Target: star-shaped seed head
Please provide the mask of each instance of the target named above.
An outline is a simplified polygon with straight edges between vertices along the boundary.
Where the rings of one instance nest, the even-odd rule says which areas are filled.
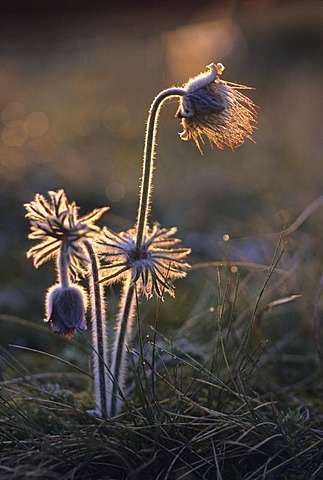
[[[49,191],[49,201],[43,195],[37,194],[32,202],[24,204],[27,211],[26,216],[30,222],[31,232],[28,238],[34,240],[40,241],[27,252],[27,258],[32,257],[36,268],[53,257],[56,257],[63,242],[66,254],[71,260],[76,265],[88,262],[84,250],[84,242],[94,237],[99,233],[100,229],[95,223],[110,207],[96,209],[87,215],[80,217],[78,214],[79,208],[74,202],[69,203],[67,198],[63,190],[56,191]]]
[[[133,229],[117,234],[105,228],[98,242],[99,251],[102,261],[103,283],[110,284],[119,281],[124,281],[130,273],[132,282],[136,283],[137,291],[142,293],[148,298],[155,296],[162,299],[165,292],[174,297],[174,288],[170,280],[185,277],[189,265],[186,261],[186,257],[190,253],[190,249],[182,247],[179,239],[173,237],[177,230],[175,227],[170,229],[162,228],[156,223],[152,228],[146,227],[143,238],[142,244],[138,252],[136,248],[136,231]]]

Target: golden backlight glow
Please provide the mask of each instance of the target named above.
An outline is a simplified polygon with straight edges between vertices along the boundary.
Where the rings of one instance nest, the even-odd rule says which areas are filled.
[[[192,75],[192,72],[196,71],[196,67],[202,68],[210,63],[210,59],[214,60],[221,61],[227,57],[237,44],[239,44],[239,49],[243,54],[244,50],[244,41],[237,24],[229,18],[224,18],[226,19],[181,26],[172,31],[163,34],[162,38],[166,48],[169,73],[170,77],[176,82],[184,81],[188,77]]]

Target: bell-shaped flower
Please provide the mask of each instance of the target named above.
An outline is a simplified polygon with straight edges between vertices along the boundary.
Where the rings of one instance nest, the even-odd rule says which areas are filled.
[[[45,322],[50,322],[51,327],[53,332],[64,336],[70,338],[75,334],[77,330],[86,330],[86,323],[85,314],[87,301],[85,291],[80,287],[76,285],[72,285],[64,288],[59,285],[55,285],[49,289],[46,299],[46,315]]]
[[[225,81],[219,78],[224,69],[224,65],[211,63],[208,67],[208,72],[203,73],[189,80],[184,86],[186,93],[181,98],[179,107],[175,116],[182,119],[183,132],[179,136],[184,140],[193,139],[201,154],[203,154],[199,141],[204,144],[203,134],[209,141],[212,148],[214,143],[219,150],[227,146],[233,149],[243,143],[246,137],[252,141],[252,134],[256,127],[257,119],[256,105],[240,91],[252,89],[249,87]]]

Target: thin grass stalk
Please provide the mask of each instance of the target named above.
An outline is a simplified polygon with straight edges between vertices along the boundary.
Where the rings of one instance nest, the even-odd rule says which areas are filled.
[[[145,378],[146,374],[144,370],[145,365],[141,365],[140,361],[136,362],[133,355],[128,348],[127,350],[133,370],[135,373],[135,380],[136,386],[139,396],[141,402],[140,415],[142,420],[146,421],[152,426],[157,423],[157,419],[154,413],[153,406],[150,400],[149,395],[146,388],[148,384]]]
[[[135,286],[132,282],[130,273],[123,286],[123,291],[121,297],[118,319],[117,320],[117,331],[113,347],[110,378],[108,384],[108,399],[107,406],[109,416],[114,416],[119,413],[122,399],[122,391],[124,386],[126,365],[127,345],[131,336],[136,305],[135,296]]]
[[[226,336],[226,344],[229,340],[233,323],[235,316],[236,307],[237,303],[239,289],[240,281],[240,271],[238,270],[236,274],[236,279],[234,293],[233,301],[232,301],[230,314],[228,324]]]
[[[222,290],[221,279],[219,268],[217,268],[217,272],[218,282],[217,286],[218,294],[217,319],[215,342],[214,351],[210,368],[210,373],[219,376],[220,372],[223,362],[223,352],[222,348],[223,334],[222,329],[225,306],[227,300],[230,281],[230,277],[228,276],[225,286],[224,290]],[[207,405],[210,409],[213,402],[214,385],[213,387],[210,382],[208,390],[208,396]]]
[[[151,389],[153,398],[155,398],[155,384],[156,380],[155,375],[156,353],[156,349],[157,331],[160,317],[159,316],[161,305],[161,301],[159,301],[158,304],[156,313],[155,318],[154,329],[153,333],[152,346],[152,366],[151,385]]]
[[[246,327],[236,358],[236,371],[240,373],[242,366],[248,355],[247,354],[250,344],[251,336],[255,321],[259,305],[264,293],[267,286],[284,252],[284,245],[281,247],[284,232],[282,232],[281,236],[278,243],[274,253],[272,262],[270,268],[267,273],[265,280],[256,300],[255,306],[252,313],[251,317]],[[233,370],[235,367],[233,365]]]
[[[154,100],[151,105],[149,112],[146,130],[143,163],[143,167],[140,191],[139,203],[136,226],[136,255],[138,259],[140,255],[140,249],[150,209],[152,189],[153,185],[152,182],[153,176],[157,129],[158,119],[160,108],[165,100],[173,97],[185,95],[186,91],[182,88],[169,88],[159,93]]]
[[[90,294],[92,322],[93,362],[94,384],[96,403],[100,415],[105,418],[107,417],[107,400],[108,378],[108,355],[107,332],[107,328],[105,316],[104,294],[102,285],[99,281],[99,266],[97,257],[90,242],[84,244],[89,256],[91,268],[90,283]]]

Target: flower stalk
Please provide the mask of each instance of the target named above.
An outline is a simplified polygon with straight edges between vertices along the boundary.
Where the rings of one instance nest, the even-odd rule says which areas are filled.
[[[91,296],[93,358],[94,382],[97,411],[103,417],[107,417],[107,373],[108,369],[107,340],[103,288],[99,281],[99,269],[98,260],[91,243],[100,231],[99,227],[94,224],[108,209],[108,207],[97,209],[82,217],[78,215],[79,208],[74,202],[69,203],[64,191],[49,191],[49,200],[38,193],[33,201],[25,205],[27,212],[26,217],[30,220],[31,228],[30,239],[39,241],[27,253],[27,257],[32,257],[36,268],[52,258],[56,259],[58,278],[58,284],[50,288],[46,297],[46,321],[50,323],[53,332],[70,338],[79,330],[86,330],[86,321],[85,316],[87,304],[87,295],[84,289],[76,284],[70,282],[70,276],[75,280],[79,274],[84,276],[90,271],[89,279]]]
[[[67,244],[63,241],[62,240],[58,255],[58,272],[59,282],[62,288],[68,288],[69,286],[69,272],[70,256],[68,250]]]
[[[112,353],[111,374],[108,389],[108,414],[112,417],[118,414],[124,397],[122,392],[124,387],[127,361],[126,355],[127,353],[127,346],[131,338],[136,303],[135,300],[135,284],[131,281],[131,277],[128,273],[128,277],[123,286],[123,290],[120,303],[118,319],[117,320],[117,330]]]
[[[164,293],[175,296],[172,280],[185,277],[189,265],[185,260],[191,250],[181,246],[181,241],[175,237],[176,227],[166,229],[156,223],[151,227],[148,223],[151,205],[157,129],[160,110],[166,100],[179,97],[179,106],[175,116],[180,119],[184,131],[179,135],[184,141],[192,138],[202,155],[200,143],[204,144],[204,136],[220,150],[226,146],[232,149],[242,144],[246,138],[250,139],[256,126],[256,108],[252,101],[239,91],[250,88],[219,79],[224,69],[223,65],[211,63],[207,71],[192,78],[182,87],[173,87],[162,91],[154,98],[149,111],[146,129],[138,211],[134,228],[118,234],[105,227],[101,230],[94,224],[108,208],[97,209],[79,219],[76,203],[69,203],[63,190],[49,192],[50,201],[38,194],[33,202],[25,205],[31,225],[30,239],[40,242],[26,253],[28,257],[32,257],[36,268],[51,258],[56,257],[59,284],[49,290],[46,303],[47,317],[54,332],[70,337],[78,330],[85,330],[86,297],[82,288],[69,282],[82,274],[89,274],[92,330],[94,385],[98,415],[105,417],[118,415],[124,398],[123,392],[127,365],[127,346],[131,339],[138,294],[163,300]],[[122,282],[122,292],[117,320],[117,329],[109,363],[103,285],[110,285],[116,282]]]
[[[108,353],[107,328],[105,314],[105,308],[103,287],[99,280],[99,266],[98,259],[91,243],[87,240],[84,245],[88,253],[91,271],[89,276],[90,290],[90,297],[92,324],[92,343],[93,353],[92,357],[94,378],[94,386],[97,409],[100,416],[106,418],[108,414],[107,408],[108,404],[107,392],[108,390]]]
[[[151,203],[152,187],[156,141],[157,128],[160,109],[165,100],[171,99],[171,98],[183,96],[186,91],[182,88],[169,88],[159,93],[152,103],[149,111],[145,137],[145,143],[143,161],[143,168],[140,191],[139,203],[136,226],[136,257],[139,259],[143,237],[146,227]]]

